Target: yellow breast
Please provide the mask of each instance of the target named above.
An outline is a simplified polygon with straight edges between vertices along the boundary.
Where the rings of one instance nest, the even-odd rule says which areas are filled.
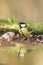
[[[30,36],[31,32],[26,29],[28,28],[21,28],[21,32],[25,35],[23,36]]]

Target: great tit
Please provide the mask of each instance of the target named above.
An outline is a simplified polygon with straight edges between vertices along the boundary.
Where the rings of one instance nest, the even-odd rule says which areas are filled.
[[[20,24],[19,22],[20,29],[20,33],[26,37],[30,36],[32,29],[31,28],[27,28],[27,27],[26,23],[22,22]]]

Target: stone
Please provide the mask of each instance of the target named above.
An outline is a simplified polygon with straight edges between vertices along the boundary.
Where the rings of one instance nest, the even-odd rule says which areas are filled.
[[[1,34],[1,38],[3,38],[3,39],[8,41],[12,41],[15,35],[15,33],[11,32],[8,32],[4,33],[2,36]]]

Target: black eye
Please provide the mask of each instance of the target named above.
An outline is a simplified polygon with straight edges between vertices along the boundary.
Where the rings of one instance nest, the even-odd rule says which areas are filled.
[[[27,26],[26,23],[22,22],[20,23],[19,24],[20,28],[25,28]]]

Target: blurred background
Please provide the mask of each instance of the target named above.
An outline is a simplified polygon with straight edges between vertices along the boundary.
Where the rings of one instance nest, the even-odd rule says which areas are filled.
[[[14,17],[25,20],[26,21],[35,21],[33,22],[39,21],[43,21],[43,0],[0,0],[0,18],[6,18],[10,17],[14,18]]]

